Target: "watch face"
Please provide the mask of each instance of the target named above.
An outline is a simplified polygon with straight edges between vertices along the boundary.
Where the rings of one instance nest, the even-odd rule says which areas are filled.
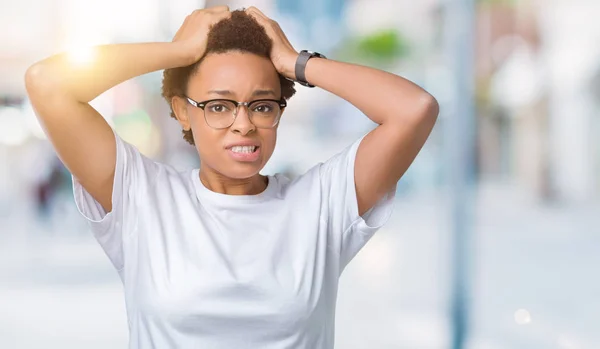
[[[301,51],[304,52],[308,53],[311,57],[326,58],[324,55],[314,51],[305,50]]]

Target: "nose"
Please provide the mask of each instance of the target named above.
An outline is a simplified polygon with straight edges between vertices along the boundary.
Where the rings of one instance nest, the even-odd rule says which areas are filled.
[[[233,123],[230,128],[232,132],[243,135],[246,135],[256,130],[255,126],[251,121],[249,116],[249,112],[247,106],[240,105],[237,109],[236,116]]]

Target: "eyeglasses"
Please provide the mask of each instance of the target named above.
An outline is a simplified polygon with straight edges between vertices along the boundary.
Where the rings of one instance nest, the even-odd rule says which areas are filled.
[[[216,99],[198,102],[186,96],[187,101],[192,105],[203,110],[206,123],[210,127],[217,129],[222,129],[230,127],[234,122],[238,114],[239,106],[247,106],[249,118],[253,125],[259,128],[274,128],[278,123],[283,110],[287,105],[286,100],[261,99],[248,102],[241,102],[225,99]]]

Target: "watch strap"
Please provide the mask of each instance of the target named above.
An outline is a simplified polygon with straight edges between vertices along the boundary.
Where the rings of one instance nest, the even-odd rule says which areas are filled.
[[[300,84],[307,87],[315,87],[312,85],[306,80],[305,72],[307,63],[311,58],[315,57],[322,58],[327,58],[320,53],[303,50],[299,53],[296,63],[295,68],[296,81]]]

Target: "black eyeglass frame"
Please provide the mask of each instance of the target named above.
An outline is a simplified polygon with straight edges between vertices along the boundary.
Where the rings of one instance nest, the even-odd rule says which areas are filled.
[[[260,99],[254,100],[247,102],[241,102],[229,99],[221,99],[223,98],[206,100],[201,102],[198,102],[191,98],[187,96],[185,96],[189,104],[193,106],[203,110],[204,114],[204,118],[207,125],[212,128],[217,129],[223,129],[231,127],[235,121],[237,117],[237,112],[240,106],[246,106],[249,110],[249,106],[257,102],[274,102],[278,104],[282,111],[287,105],[287,101],[283,99],[279,100],[275,99]],[[228,126],[221,127],[217,127],[211,126],[208,122],[206,118],[205,108],[210,102],[214,102],[219,101],[230,102],[236,105],[236,111],[233,118],[231,122]],[[274,125],[270,127],[266,127],[267,129],[275,127],[279,122],[281,115],[281,110]],[[264,127],[259,127],[255,125],[258,128],[266,128]],[[251,117],[250,119],[251,123],[252,121]]]

